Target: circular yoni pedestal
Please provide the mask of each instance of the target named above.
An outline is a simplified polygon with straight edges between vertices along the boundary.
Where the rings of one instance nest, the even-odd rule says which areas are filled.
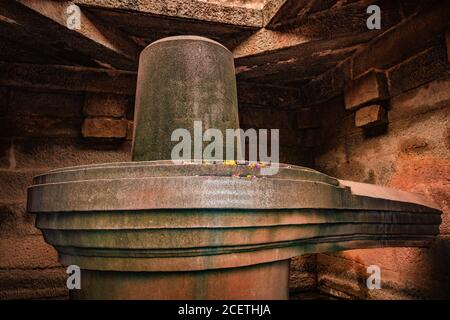
[[[233,161],[175,162],[170,161],[173,146],[177,143],[171,140],[172,131],[182,127],[195,137],[193,121],[202,121],[204,129],[215,128],[222,132],[239,127],[236,88],[232,55],[225,47],[208,39],[190,36],[164,39],[148,46],[141,55],[137,88],[132,162],[80,166],[54,170],[36,177],[28,191],[28,211],[37,214],[36,225],[43,233],[46,241],[58,251],[60,261],[64,266],[75,265],[81,267],[81,290],[71,290],[71,297],[79,299],[288,299],[289,259],[302,254],[384,246],[424,246],[438,234],[441,213],[420,196],[379,187],[341,181],[307,168],[281,164],[275,175],[263,175],[261,165],[237,164]]]
[[[205,164],[188,163],[174,164],[170,161],[145,161],[82,166],[52,171],[37,177],[28,192],[28,211],[38,213],[36,224],[42,231],[47,242],[56,247],[62,265],[78,265],[81,269],[81,290],[71,291],[73,298],[103,299],[286,299],[288,290],[289,258],[307,253],[385,246],[423,246],[437,235],[440,220],[439,211],[426,205],[419,196],[399,192],[391,194],[391,199],[386,199],[386,188],[363,185],[344,186],[343,182],[307,168],[280,164],[278,174],[270,176],[262,176],[259,168],[247,165],[229,165],[225,163]],[[360,193],[366,188],[370,191],[370,195]]]

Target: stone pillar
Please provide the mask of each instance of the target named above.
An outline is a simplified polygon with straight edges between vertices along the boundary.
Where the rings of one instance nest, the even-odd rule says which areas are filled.
[[[171,133],[178,128],[190,130],[192,138],[194,121],[203,121],[203,130],[214,128],[221,130],[224,134],[226,128],[239,128],[237,101],[237,95],[233,57],[230,51],[219,43],[202,37],[192,36],[175,36],[156,41],[144,49],[140,56],[135,109],[135,123],[132,158],[133,161],[155,160],[166,160],[171,159],[171,151],[176,142],[171,142]]]

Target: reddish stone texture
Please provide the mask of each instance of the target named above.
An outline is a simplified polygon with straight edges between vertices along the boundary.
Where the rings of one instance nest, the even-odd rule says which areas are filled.
[[[127,120],[121,120],[105,118],[86,118],[83,123],[82,130],[83,137],[88,138],[125,138],[127,134]]]
[[[370,127],[375,126],[386,123],[387,119],[385,110],[382,106],[378,105],[369,105],[371,106],[366,106],[356,111],[355,116],[355,127]]]
[[[378,72],[371,72],[353,81],[350,85],[345,92],[345,103],[346,109],[351,110],[355,109],[365,104],[382,100],[387,99],[389,95],[388,90],[386,77],[384,73]]]
[[[340,64],[312,80],[300,89],[305,101],[305,105],[313,105],[325,102],[342,94],[342,92],[347,85],[351,78],[351,61],[348,59]]]
[[[448,182],[450,178],[449,136],[450,102],[445,89],[448,81],[439,80],[405,93],[392,101],[392,111],[394,116],[390,119],[389,130],[386,134],[372,138],[366,138],[362,132],[347,129],[340,121],[338,125],[341,129],[341,138],[331,139],[315,159],[318,169],[326,173],[342,178],[384,185],[404,190],[426,194],[438,204],[444,212],[440,230],[441,234],[431,248],[426,249],[408,248],[358,250],[346,251],[338,254],[318,255],[318,285],[320,290],[344,298],[376,298],[381,299],[404,298],[448,298],[450,294],[449,281],[450,277],[448,252],[450,247],[449,224],[450,217],[449,202],[450,186]],[[367,278],[366,267],[373,264],[380,265],[382,272],[382,290],[367,290],[364,283]]]
[[[447,66],[446,51],[443,43],[440,43],[433,47],[429,48],[415,56],[389,70],[388,74],[391,96],[395,96],[401,93],[429,82],[440,76],[445,77],[447,73]]]
[[[391,107],[389,111],[389,119],[392,121],[403,119],[411,116],[423,114],[435,110],[447,107],[450,102],[450,82],[446,76],[444,78],[433,81],[417,88],[403,93],[391,99],[390,103]]]
[[[127,132],[126,139],[130,141],[132,140],[133,136],[133,132],[134,126],[133,121],[128,121],[127,128]]]
[[[83,104],[83,95],[57,92],[51,92],[33,91],[18,89],[11,89],[9,108],[9,114],[19,117],[30,117],[34,116],[43,117],[72,118],[81,118],[81,108]]]
[[[104,94],[97,93],[93,94],[86,94],[83,111],[86,116],[97,117],[105,116],[106,117],[112,117],[119,118],[124,116],[126,110],[129,102],[129,98],[123,95],[109,94]]]
[[[78,137],[80,134],[81,118],[61,118],[49,117],[33,116],[29,117],[15,116],[0,117],[0,135],[4,137]]]
[[[1,176],[0,191],[0,200],[11,201],[9,202],[22,200],[26,198],[26,190],[32,180],[34,176],[42,172],[43,171],[31,169],[18,170],[10,169],[2,169],[0,172]]]
[[[67,274],[57,261],[56,251],[44,241],[40,231],[34,225],[36,217],[26,212],[26,189],[31,184],[33,176],[52,169],[76,165],[120,161],[128,161],[130,152],[130,143],[90,143],[81,139],[81,128],[84,93],[76,92],[47,91],[12,88],[0,88],[0,117],[2,137],[0,141],[0,299],[20,299],[67,298],[68,292],[66,285]]]
[[[34,226],[35,222],[35,216],[26,212],[26,203],[20,201],[16,202],[12,202],[2,201],[0,204],[0,231],[1,237],[10,238],[14,238],[18,236],[41,235],[41,232]]]
[[[450,4],[446,1],[439,1],[438,3],[423,10],[420,15],[414,16],[395,27],[390,29],[384,33],[382,37],[379,37],[370,42],[366,48],[358,53],[354,58],[353,65],[353,77],[357,77],[362,74],[374,68],[378,69],[389,68],[409,58],[413,55],[423,50],[429,46],[430,40],[433,40],[435,36],[443,32],[448,23],[448,12],[450,8]]]
[[[305,255],[300,257],[296,257],[291,259],[290,270],[290,282],[289,280],[290,295],[295,295],[307,291],[313,291],[317,288],[316,269],[316,255]]]
[[[47,268],[59,267],[56,251],[51,246],[44,242],[41,236],[28,236],[20,239],[14,238],[2,238],[0,244],[0,268],[2,269]]]
[[[65,285],[67,275],[57,260],[57,255],[55,250],[45,242],[41,235],[32,235],[24,236],[19,234],[6,233],[1,229],[0,246],[0,299],[19,299],[67,297],[68,291]]]
[[[45,170],[51,168],[60,168],[70,166],[105,162],[128,161],[131,148],[131,143],[115,144],[108,144],[102,145],[94,142],[92,143],[75,138],[53,138],[39,137],[37,138],[27,139],[23,138],[14,140],[8,152],[14,154],[14,161],[17,169],[36,168],[40,170]]]
[[[408,23],[372,43],[355,58],[353,65],[355,75],[371,68],[390,67],[387,73],[392,97],[389,102],[389,129],[383,135],[367,138],[361,130],[352,126],[352,115],[343,113],[344,103],[337,101],[328,105],[336,105],[335,112],[327,116],[331,119],[325,122],[324,132],[326,144],[319,149],[315,159],[317,169],[340,178],[384,185],[404,190],[426,194],[438,204],[444,212],[439,237],[430,248],[395,248],[354,250],[333,254],[319,254],[317,258],[317,274],[318,288],[322,292],[346,299],[393,299],[448,298],[450,294],[449,252],[450,248],[450,210],[449,206],[450,192],[450,128],[450,105],[448,69],[444,47],[439,33],[434,33],[430,40],[410,47],[401,45],[410,41],[417,41],[417,33],[409,31]],[[368,276],[366,267],[373,264],[380,266],[382,274],[382,290],[368,290],[365,283]],[[419,38],[423,36],[437,26],[425,27],[432,22],[431,16],[440,14],[435,10],[431,10],[426,18],[420,22]],[[364,89],[354,100],[360,99],[367,93]]]
[[[2,289],[0,292],[0,299],[68,299],[68,292],[66,285],[67,275],[64,268],[60,267],[54,267],[56,268],[16,269],[10,269],[0,270],[0,286]]]
[[[426,194],[436,202],[439,203],[443,211],[447,214],[443,216],[443,222],[440,229],[441,234],[450,234],[450,218],[448,214],[450,212],[450,185],[449,181],[450,177],[450,159],[443,159],[436,156],[424,154],[420,154],[417,150],[426,149],[429,145],[424,141],[410,141],[410,143],[404,146],[404,152],[398,159],[398,165],[395,172],[391,178],[389,185],[399,189]]]
[[[318,285],[320,290],[338,297],[349,299],[426,299],[448,297],[449,287],[448,276],[443,273],[445,267],[449,264],[448,257],[442,254],[449,250],[448,237],[437,241],[431,249],[409,248],[398,248],[366,249],[346,251],[336,254],[319,254],[317,259],[318,279]],[[366,280],[369,275],[366,268],[370,265],[378,265],[381,270],[381,290],[367,290]]]

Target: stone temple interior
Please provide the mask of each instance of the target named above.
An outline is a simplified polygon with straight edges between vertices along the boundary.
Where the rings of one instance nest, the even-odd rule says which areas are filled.
[[[450,298],[450,9],[450,1],[388,0],[150,0],[143,1],[106,0],[0,0],[0,299],[69,299],[66,268],[61,265],[56,250],[44,240],[43,234],[35,225],[35,215],[27,211],[27,189],[33,182],[33,177],[58,168],[131,160],[139,53],[149,44],[166,37],[189,35],[206,37],[225,46],[233,55],[237,87],[238,116],[241,128],[280,128],[280,162],[314,169],[332,177],[383,186],[424,195],[435,203],[442,211],[439,233],[427,247],[390,247],[304,254],[290,259],[289,283],[289,299],[446,299]],[[378,265],[382,271],[382,290],[369,290],[366,285],[367,266]],[[380,7],[381,28],[369,28],[367,8],[372,5]]]

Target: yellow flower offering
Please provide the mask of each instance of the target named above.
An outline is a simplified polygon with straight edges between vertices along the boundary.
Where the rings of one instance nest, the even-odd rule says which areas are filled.
[[[236,166],[236,161],[234,160],[226,160],[222,163],[225,165],[234,166]]]

